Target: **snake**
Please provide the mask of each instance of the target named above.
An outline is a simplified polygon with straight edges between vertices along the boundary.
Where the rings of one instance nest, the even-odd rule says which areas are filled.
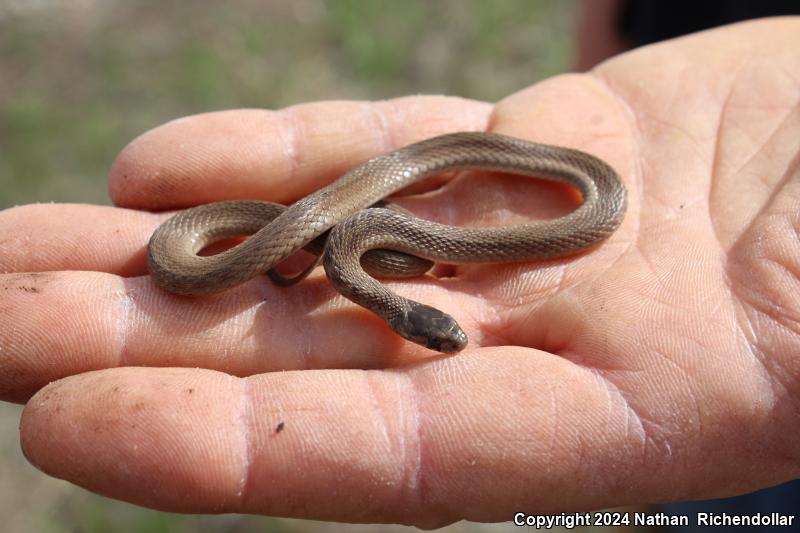
[[[148,244],[148,270],[158,287],[180,296],[201,296],[222,292],[266,272],[278,285],[291,285],[300,281],[321,261],[330,283],[344,297],[376,314],[399,336],[437,352],[456,353],[467,347],[467,335],[452,316],[436,308],[398,295],[375,278],[406,278],[424,275],[436,262],[452,264],[503,263],[541,260],[570,256],[593,247],[610,237],[623,221],[628,194],[618,173],[606,162],[588,153],[570,148],[539,143],[495,133],[459,132],[429,138],[374,158],[349,171],[326,186],[288,206],[259,200],[231,200],[201,205],[181,211],[162,223],[153,233]],[[465,169],[515,174],[565,184],[580,191],[582,204],[562,217],[509,226],[469,228],[446,225],[422,219],[385,201],[388,196],[428,177]],[[301,248],[317,256],[315,262],[294,278],[284,278],[274,267]],[[211,244],[234,237],[248,237],[234,246],[214,255],[197,255]]]

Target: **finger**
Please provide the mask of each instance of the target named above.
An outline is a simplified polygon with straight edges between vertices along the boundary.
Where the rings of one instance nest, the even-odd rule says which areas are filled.
[[[105,206],[78,204],[30,204],[0,211],[0,248],[4,251],[0,256],[0,273],[38,272],[72,270],[107,272],[123,276],[143,275],[146,271],[146,243],[155,229],[169,215],[148,213]]]
[[[110,172],[110,193],[115,203],[120,206],[147,209],[175,208],[227,199],[264,199],[287,203],[318,189],[355,166],[375,156],[424,138],[455,131],[480,131],[485,130],[491,108],[489,104],[456,98],[429,96],[418,96],[380,102],[325,102],[299,105],[279,111],[255,110],[238,110],[204,114],[176,120],[146,133],[133,141],[120,153]]]
[[[260,277],[222,294],[199,299],[172,295],[155,286],[149,277],[126,278],[96,272],[47,272],[0,275],[0,324],[0,400],[24,401],[48,382],[81,372],[118,366],[183,366],[215,369],[242,376],[278,370],[332,368],[383,368],[429,357],[434,353],[399,337],[377,316],[336,294],[321,271],[296,286],[286,289],[277,287]],[[389,285],[406,296],[450,310],[478,345],[484,333],[475,323],[482,319],[480,309],[467,292],[450,293],[459,284],[454,280],[422,279]]]
[[[120,321],[125,317],[122,285],[115,276],[97,273],[79,273],[36,272],[0,275],[0,293],[2,297],[0,308],[0,322],[4,324],[0,334],[0,399],[22,402],[48,382],[84,371],[114,366],[118,363],[124,340],[125,324]]]
[[[105,272],[127,277],[147,274],[146,245],[153,232],[172,213],[150,213],[134,210],[82,204],[30,204],[0,211],[0,273],[38,272],[72,270]],[[521,223],[537,218],[547,218],[564,214],[575,207],[574,198],[555,187],[525,179],[519,181],[507,176],[484,175],[480,180],[469,180],[469,187],[458,184],[427,195],[401,198],[397,200],[422,218],[448,224],[472,227]],[[294,266],[305,266],[309,261],[303,261]]]
[[[71,270],[105,272],[127,277],[147,275],[147,242],[157,227],[173,213],[153,213],[102,206],[79,204],[30,204],[0,211],[0,242],[3,252],[0,256],[0,273],[42,272]],[[292,272],[292,268],[303,268],[309,264],[309,258],[292,256],[280,266]]]
[[[511,353],[497,349],[467,357],[449,358],[401,372],[328,371],[269,374],[240,379],[213,372],[188,369],[117,369],[75,376],[49,385],[28,403],[21,421],[21,442],[27,458],[43,471],[112,497],[163,510],[183,512],[244,512],[327,520],[401,522],[432,527],[462,518],[481,521],[508,520],[516,511],[547,512],[612,505],[634,495],[645,500],[654,496],[653,486],[679,476],[680,459],[672,456],[669,467],[660,468],[659,457],[650,457],[648,470],[642,469],[641,429],[622,399],[591,374],[557,358],[530,351]]]

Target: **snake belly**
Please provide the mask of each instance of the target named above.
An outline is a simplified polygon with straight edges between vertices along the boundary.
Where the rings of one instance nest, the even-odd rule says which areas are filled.
[[[406,277],[424,274],[434,261],[454,264],[529,261],[570,255],[591,247],[608,238],[621,223],[626,207],[626,191],[618,174],[607,163],[587,153],[563,147],[540,144],[498,134],[462,132],[427,139],[373,159],[343,175],[338,180],[287,207],[262,201],[228,201],[203,205],[180,212],[155,229],[148,246],[148,268],[157,285],[178,295],[204,295],[224,291],[263,273],[272,272],[275,266],[302,247],[321,255],[328,279],[343,296],[379,315],[399,336],[445,354],[460,351],[467,345],[467,336],[449,314],[395,294],[371,276]],[[497,171],[564,183],[580,190],[584,202],[571,213],[555,219],[505,227],[461,228],[422,220],[404,211],[370,207],[402,188],[435,174],[466,169]],[[248,235],[249,239],[216,255],[198,256],[198,252],[211,243],[227,238]]]

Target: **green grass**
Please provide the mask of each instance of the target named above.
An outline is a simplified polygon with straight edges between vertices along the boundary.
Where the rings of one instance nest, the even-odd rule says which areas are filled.
[[[239,107],[276,108],[304,101],[326,99],[377,99],[416,93],[451,94],[493,101],[549,75],[568,69],[571,50],[569,27],[571,2],[522,0],[405,0],[373,0],[238,2],[235,8],[208,0],[181,3],[143,0],[127,2],[89,2],[93,9],[19,7],[0,12],[0,136],[0,207],[35,201],[107,202],[105,175],[115,155],[133,137],[172,118],[210,110]]]

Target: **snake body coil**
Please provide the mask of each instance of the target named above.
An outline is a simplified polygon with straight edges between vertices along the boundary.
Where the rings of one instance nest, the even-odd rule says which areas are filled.
[[[620,224],[626,207],[626,192],[617,173],[602,160],[577,150],[534,143],[497,134],[463,132],[431,138],[368,161],[322,189],[288,206],[256,201],[230,201],[204,205],[181,212],[163,223],[152,235],[148,248],[148,267],[157,284],[171,292],[184,295],[203,295],[222,291],[269,271],[295,251],[305,247],[323,255],[325,270],[333,286],[346,297],[378,314],[402,337],[440,352],[456,352],[466,347],[467,337],[453,318],[441,311],[396,295],[365,272],[380,276],[407,277],[424,273],[434,260],[454,264],[524,261],[568,255],[590,247],[610,236]],[[573,212],[556,219],[500,228],[461,228],[425,221],[394,209],[368,208],[395,192],[430,175],[462,169],[481,169],[536,177],[572,185],[582,193],[584,203]],[[198,252],[210,243],[229,237],[251,235],[245,242],[214,256],[197,256]],[[332,228],[326,244],[322,235]]]

